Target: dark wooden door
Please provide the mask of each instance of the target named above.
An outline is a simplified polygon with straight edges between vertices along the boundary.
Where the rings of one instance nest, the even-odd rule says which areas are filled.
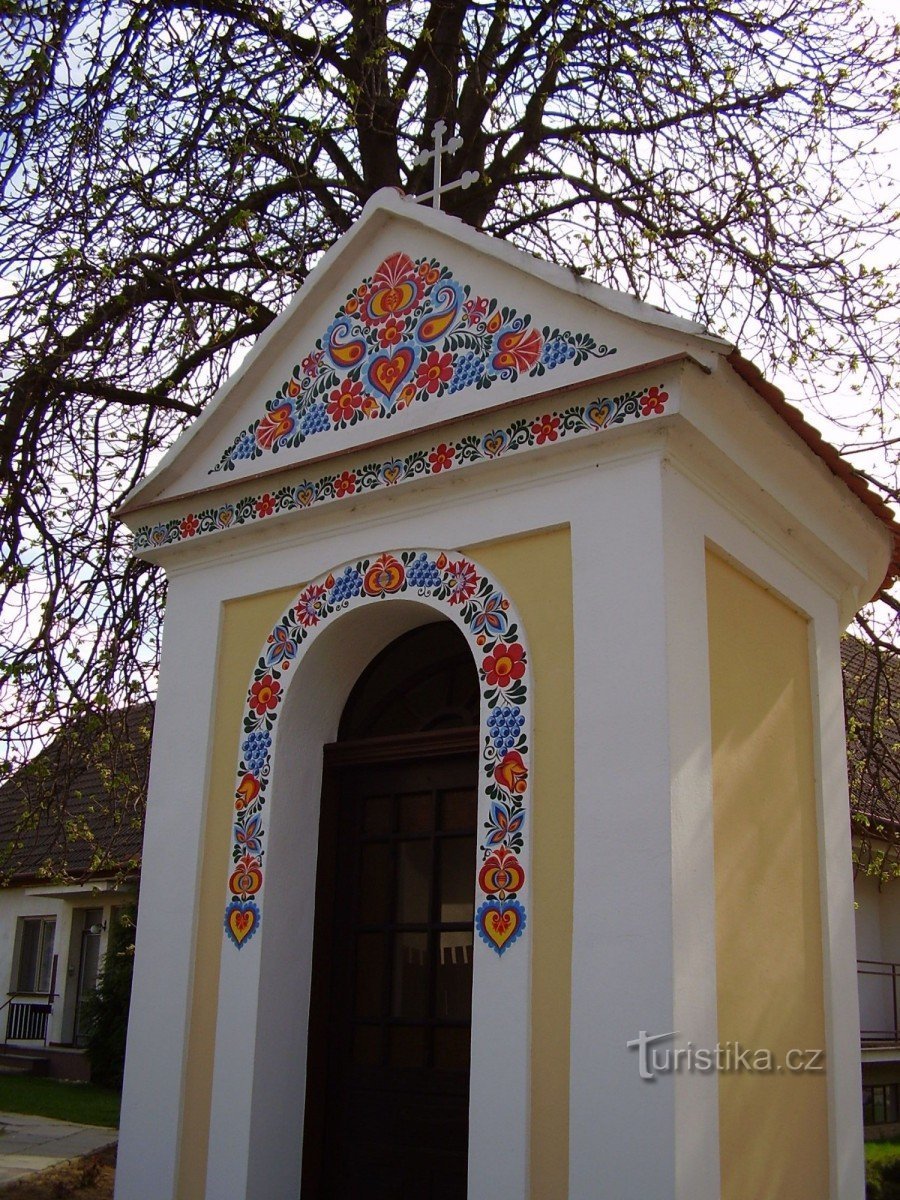
[[[455,730],[328,747],[320,838],[302,1196],[311,1200],[466,1200],[477,780],[476,733],[470,730]]]

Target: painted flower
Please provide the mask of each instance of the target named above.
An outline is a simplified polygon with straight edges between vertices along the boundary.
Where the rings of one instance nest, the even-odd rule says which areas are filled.
[[[525,820],[525,812],[521,809],[514,811],[505,804],[498,801],[492,801],[488,819],[485,823],[485,827],[488,832],[485,841],[488,846],[499,846],[520,832]]]
[[[528,769],[520,753],[515,750],[509,750],[504,755],[502,759],[495,767],[493,772],[494,778],[501,788],[510,794],[521,795],[527,790]]]
[[[560,417],[554,415],[546,414],[533,422],[530,429],[535,436],[536,443],[540,445],[548,442],[555,442],[559,436]]]
[[[345,380],[340,387],[330,392],[327,411],[332,420],[341,427],[354,421],[361,407],[363,398],[363,385],[358,381]]]
[[[267,712],[274,710],[280,702],[281,684],[269,674],[265,675],[254,683],[250,689],[249,706],[261,717],[265,716]]]
[[[404,386],[399,395],[395,406],[397,410],[407,407],[412,401],[416,394],[416,385],[411,383]]]
[[[295,425],[293,403],[287,402],[272,409],[259,423],[255,432],[256,443],[264,450],[271,450],[275,445],[284,441],[293,430]]]
[[[421,262],[418,267],[418,275],[423,280],[426,285],[433,285],[438,279],[440,275],[439,269],[435,266],[427,262]]]
[[[488,308],[488,299],[483,297],[476,297],[465,302],[464,306],[469,324],[476,324],[483,319],[487,312]]]
[[[323,351],[317,351],[311,353],[304,358],[301,365],[303,373],[308,377],[313,378],[318,374],[320,366],[324,353]]]
[[[285,625],[278,625],[267,640],[268,644],[266,655],[266,664],[271,667],[276,667],[283,669],[295,658],[298,651],[298,642],[291,637]]]
[[[455,450],[454,446],[441,443],[428,456],[428,460],[431,472],[436,473],[452,467]]]
[[[393,345],[399,344],[403,339],[405,331],[405,322],[394,317],[390,317],[378,330],[378,340],[382,347],[387,348]]]
[[[405,571],[403,565],[390,554],[384,554],[372,564],[365,574],[363,582],[364,589],[367,594],[373,596],[381,596],[395,593],[400,590],[403,585],[405,577]]]
[[[430,396],[436,393],[453,377],[453,354],[434,350],[429,352],[424,363],[417,369],[416,380],[417,389],[424,389]]]
[[[261,784],[258,778],[251,772],[245,772],[236,790],[235,810],[240,811],[248,807],[259,795],[261,788]]]
[[[257,517],[262,518],[271,516],[275,510],[276,502],[270,493],[266,493],[255,501],[255,508]]]
[[[200,523],[195,515],[189,514],[182,519],[179,527],[180,533],[182,538],[190,538],[196,535]]]
[[[261,814],[257,813],[244,820],[239,819],[234,826],[234,833],[235,843],[247,853],[257,855],[262,851],[262,819]]]
[[[469,623],[471,631],[476,635],[489,635],[495,637],[502,636],[508,627],[508,617],[506,611],[509,602],[500,592],[492,592],[484,601],[471,618]]]
[[[503,690],[524,676],[526,659],[523,647],[518,643],[506,644],[500,643],[484,659],[482,668],[486,682]]]
[[[523,887],[525,880],[525,872],[519,861],[512,852],[504,848],[499,848],[486,859],[479,873],[478,882],[482,891],[488,894],[502,893],[516,893]]]
[[[238,859],[235,870],[229,878],[229,890],[234,894],[244,897],[257,893],[262,885],[262,873],[260,860],[253,855],[244,855]]]
[[[495,346],[495,353],[491,363],[494,369],[502,373],[522,372],[531,368],[539,359],[544,340],[537,330],[529,326],[523,329],[509,328],[497,335]]]
[[[321,585],[312,584],[303,591],[295,604],[294,611],[296,618],[303,626],[310,627],[315,626],[328,609],[325,597],[326,588]]]
[[[477,573],[472,563],[463,559],[446,565],[446,570],[451,589],[448,601],[451,605],[460,604],[468,600],[475,592],[478,582]]]
[[[662,414],[666,403],[669,398],[669,394],[655,386],[648,389],[646,393],[640,398],[641,415],[646,417],[652,414]]]
[[[357,478],[355,472],[344,471],[341,475],[335,478],[334,483],[335,493],[338,498],[353,494],[356,490]]]

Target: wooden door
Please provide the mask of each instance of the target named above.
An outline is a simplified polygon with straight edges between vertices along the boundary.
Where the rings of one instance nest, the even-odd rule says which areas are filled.
[[[476,827],[477,731],[457,729],[327,747],[320,837],[302,1196],[309,1200],[466,1200],[466,1188]]]

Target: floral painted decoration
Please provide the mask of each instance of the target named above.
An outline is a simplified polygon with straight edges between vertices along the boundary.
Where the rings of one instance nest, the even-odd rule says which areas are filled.
[[[603,358],[617,352],[586,333],[534,326],[529,318],[495,299],[473,295],[470,286],[458,283],[448,268],[432,258],[413,259],[400,250],[388,256],[368,279],[351,291],[322,336],[268,403],[263,415],[236,437],[209,473],[234,469],[237,462],[299,446],[315,434],[349,427],[367,419],[385,418],[410,405],[470,388],[487,389],[500,380],[539,376],[567,362],[576,366],[590,358]]]
[[[476,657],[486,718],[481,751],[483,794],[487,807],[477,884],[482,897],[474,919],[478,936],[500,956],[523,935],[527,913],[520,899],[527,878],[522,860],[526,834],[526,799],[529,788],[528,710],[530,691],[528,654],[508,598],[486,574],[464,556],[424,550],[406,550],[367,558],[346,565],[307,585],[272,631],[255,668],[245,704],[239,766],[233,800],[233,843],[228,902],[224,922],[227,937],[239,950],[259,929],[262,917],[259,900],[264,878],[265,842],[263,815],[271,773],[273,733],[286,687],[285,677],[302,655],[304,642],[321,624],[359,603],[415,595],[439,602],[463,626]]]
[[[659,385],[630,391],[614,397],[602,397],[561,410],[551,410],[535,418],[521,418],[480,436],[473,434],[381,462],[371,462],[359,468],[321,476],[316,479],[244,497],[235,502],[217,505],[136,530],[134,552],[157,548],[328,502],[390,487],[402,481],[428,475],[433,475],[540,446],[551,445],[578,436],[604,431],[639,420],[662,415],[670,394]]]

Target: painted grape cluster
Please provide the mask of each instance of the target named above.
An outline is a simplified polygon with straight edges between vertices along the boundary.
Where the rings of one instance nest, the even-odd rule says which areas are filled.
[[[300,445],[315,434],[389,416],[414,403],[473,387],[485,389],[498,380],[540,375],[565,363],[578,365],[590,357],[602,358],[617,352],[586,333],[534,327],[529,317],[491,298],[473,295],[470,286],[457,283],[449,269],[433,258],[414,259],[400,250],[388,256],[371,276],[351,291],[326,330],[267,404],[265,414],[236,437],[209,473],[234,469],[235,463]]]
[[[664,413],[670,395],[661,385],[632,390],[613,397],[601,397],[560,410],[551,410],[537,417],[522,417],[482,435],[471,434],[399,457],[364,465],[360,468],[322,475],[315,479],[244,497],[234,503],[220,504],[136,530],[134,541],[135,553],[179,542],[327,502],[379,490],[416,477],[440,473],[525,450],[608,429]]]
[[[462,624],[476,658],[484,704],[488,712],[480,754],[489,813],[484,828],[478,884],[482,897],[474,920],[479,937],[500,956],[525,932],[526,912],[519,895],[526,881],[521,858],[524,846],[527,795],[529,786],[528,706],[530,689],[528,656],[510,601],[485,573],[464,556],[425,550],[386,552],[342,567],[307,585],[272,631],[255,668],[244,711],[240,762],[234,796],[232,869],[229,881],[230,898],[224,921],[227,938],[240,949],[260,927],[259,894],[263,884],[265,859],[263,814],[271,772],[272,735],[286,688],[285,676],[303,655],[303,643],[319,625],[356,604],[413,595],[436,601]]]

